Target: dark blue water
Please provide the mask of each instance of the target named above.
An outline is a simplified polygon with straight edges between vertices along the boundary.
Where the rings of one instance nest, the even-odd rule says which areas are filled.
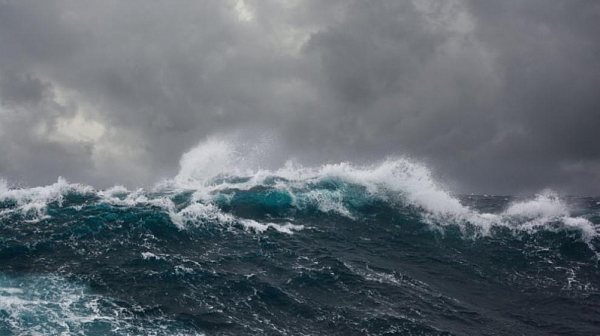
[[[39,189],[0,189],[0,335],[596,335],[600,334],[600,271],[597,257],[600,246],[597,230],[600,220],[600,198],[559,197],[550,193],[524,199],[494,196],[467,196],[454,198],[433,188],[420,193],[422,179],[411,182],[414,175],[393,175],[404,183],[396,185],[351,169],[351,174],[323,174],[286,178],[274,173],[257,181],[247,177],[220,177],[195,188],[167,185],[148,191],[128,191],[119,187],[104,192],[62,181]]]

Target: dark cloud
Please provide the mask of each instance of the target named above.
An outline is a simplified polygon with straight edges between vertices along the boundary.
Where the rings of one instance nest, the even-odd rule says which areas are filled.
[[[459,191],[491,193],[531,192],[548,186],[575,193],[600,193],[600,140],[595,129],[600,123],[600,42],[600,6],[597,1],[533,1],[212,1],[183,1],[158,2],[0,1],[0,176],[30,184],[50,183],[60,176],[105,187],[115,183],[148,184],[175,173],[181,154],[208,135],[238,131],[252,133],[275,132],[280,150],[272,155],[273,162],[292,156],[311,163],[326,160],[370,161],[388,155],[407,154],[430,163],[443,178],[455,181]]]

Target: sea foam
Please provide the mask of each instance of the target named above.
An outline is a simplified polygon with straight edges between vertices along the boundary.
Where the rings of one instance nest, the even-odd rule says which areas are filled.
[[[119,302],[110,298],[94,293],[84,285],[68,281],[56,275],[27,275],[16,277],[0,274],[0,312],[4,313],[2,330],[12,330],[15,334],[24,335],[67,335],[102,334],[137,335],[204,335],[183,327],[178,322],[155,316],[144,321],[136,318],[136,314],[144,312],[141,307],[124,306]]]
[[[262,232],[272,229],[288,234],[304,229],[303,225],[293,224],[293,218],[280,222],[264,222],[249,218],[241,218],[222,210],[220,203],[230,200],[237,193],[261,188],[271,192],[278,192],[290,199],[289,206],[302,210],[310,206],[325,214],[336,214],[353,220],[361,216],[351,206],[353,199],[362,198],[376,199],[397,206],[408,206],[420,210],[423,221],[436,228],[452,225],[475,228],[478,235],[489,235],[493,227],[508,228],[517,232],[543,230],[575,230],[581,232],[583,240],[588,241],[598,235],[598,228],[585,217],[572,217],[568,206],[553,192],[545,191],[528,200],[515,202],[499,213],[482,213],[464,205],[434,178],[431,170],[423,164],[405,157],[391,157],[369,165],[357,165],[346,162],[316,166],[303,166],[291,160],[278,169],[263,169],[250,163],[258,161],[244,154],[252,151],[243,150],[233,141],[223,138],[211,138],[184,154],[180,161],[180,169],[174,178],[162,181],[150,190],[141,189],[129,190],[121,186],[98,191],[89,186],[69,183],[60,177],[56,183],[44,187],[26,188],[9,188],[5,181],[0,181],[0,202],[12,201],[16,204],[0,210],[0,217],[18,212],[36,220],[45,218],[47,206],[52,203],[61,206],[65,195],[72,193],[94,196],[95,202],[102,202],[124,207],[153,206],[167,212],[174,225],[182,229],[192,226],[205,225],[241,226],[255,232]],[[191,194],[190,199],[182,204],[176,204],[176,198],[183,194]],[[358,187],[359,191],[352,191],[352,187]],[[334,187],[322,185],[334,183]]]
[[[268,186],[288,193],[297,206],[304,206],[297,200],[302,198],[316,202],[319,209],[325,213],[333,212],[353,219],[355,217],[345,204],[343,191],[314,188],[314,184],[331,179],[364,187],[369,196],[391,202],[398,202],[418,208],[423,211],[423,219],[430,224],[439,226],[452,225],[464,226],[468,224],[476,227],[479,234],[487,235],[493,227],[505,227],[517,231],[532,231],[541,229],[556,230],[579,230],[587,242],[598,233],[598,228],[586,218],[571,216],[568,206],[554,192],[546,190],[531,199],[512,203],[506,210],[500,213],[482,213],[465,206],[435,179],[430,169],[423,164],[404,157],[392,157],[370,165],[355,165],[347,162],[335,164],[327,164],[315,167],[306,167],[290,161],[280,168],[275,170],[249,169],[245,163],[251,160],[243,156],[234,144],[225,139],[212,138],[186,153],[181,160],[181,168],[178,175],[168,183],[178,189],[194,191],[195,199],[208,203],[221,191],[230,189],[247,190],[266,185],[268,180],[275,179],[282,182]],[[197,210],[203,213],[211,213],[214,209],[207,212],[206,207],[196,207],[184,209],[185,216]]]

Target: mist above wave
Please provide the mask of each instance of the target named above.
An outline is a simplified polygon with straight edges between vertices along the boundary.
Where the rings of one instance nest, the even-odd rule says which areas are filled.
[[[545,191],[528,200],[512,202],[504,211],[496,213],[481,212],[464,205],[437,181],[433,178],[431,170],[423,164],[404,157],[389,158],[369,165],[356,165],[349,162],[308,167],[290,160],[278,169],[260,169],[260,160],[252,156],[261,149],[250,149],[225,138],[211,138],[184,154],[180,161],[180,170],[175,177],[161,182],[151,189],[129,190],[121,186],[98,191],[89,186],[69,183],[60,177],[53,185],[33,188],[9,188],[5,182],[0,181],[0,217],[18,213],[26,216],[28,220],[39,220],[48,216],[45,210],[50,203],[61,206],[65,197],[70,194],[87,195],[90,202],[132,207],[139,206],[155,206],[167,212],[172,222],[180,228],[204,224],[241,225],[250,230],[262,232],[270,228],[286,233],[302,230],[305,225],[295,225],[293,216],[279,216],[276,222],[239,217],[223,209],[241,201],[253,206],[281,207],[301,212],[307,209],[325,214],[334,214],[355,220],[362,218],[361,206],[370,202],[382,202],[396,208],[412,208],[419,212],[423,221],[435,228],[458,225],[461,229],[474,228],[476,235],[488,235],[493,227],[502,227],[517,231],[558,230],[575,230],[581,233],[582,239],[588,242],[598,234],[598,228],[588,218],[572,216],[569,207],[553,191]]]

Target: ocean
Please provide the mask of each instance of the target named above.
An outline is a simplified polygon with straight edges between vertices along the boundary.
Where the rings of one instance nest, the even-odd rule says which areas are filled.
[[[60,179],[52,185],[32,188],[11,187],[9,182],[0,182],[0,335],[600,335],[600,198],[563,196],[547,190],[530,197],[452,194],[433,178],[428,167],[405,158],[389,158],[369,165],[333,164],[308,168],[291,162],[278,169],[249,169],[225,143],[214,142],[184,155],[179,174],[150,188],[132,190],[117,186],[102,190]]]

